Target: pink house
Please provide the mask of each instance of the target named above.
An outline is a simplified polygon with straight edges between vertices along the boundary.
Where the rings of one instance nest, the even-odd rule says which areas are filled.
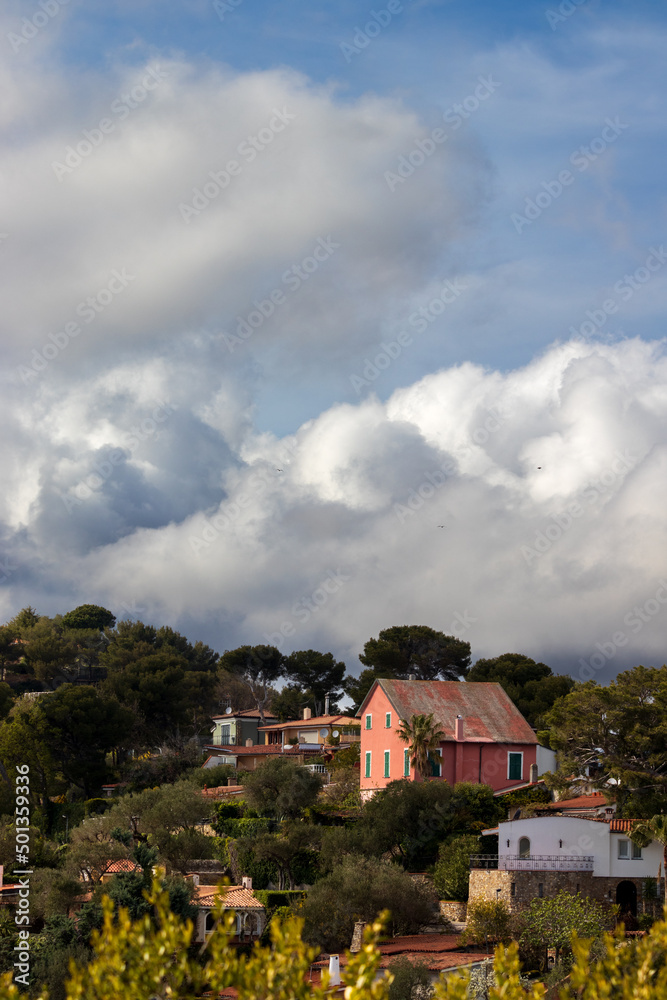
[[[495,791],[505,791],[537,779],[538,741],[533,730],[498,683],[380,679],[375,682],[358,711],[361,721],[361,796],[364,801],[392,781],[401,779],[420,780],[410,762],[410,754],[406,744],[398,738],[397,729],[402,720],[409,720],[414,715],[432,715],[447,736],[433,756],[432,769],[434,779],[444,779],[451,784],[463,781],[490,785]]]

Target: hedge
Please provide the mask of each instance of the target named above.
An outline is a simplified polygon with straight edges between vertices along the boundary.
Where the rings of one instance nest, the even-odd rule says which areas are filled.
[[[302,890],[253,890],[255,897],[269,910],[283,906],[290,906],[299,899],[305,898],[306,893]]]

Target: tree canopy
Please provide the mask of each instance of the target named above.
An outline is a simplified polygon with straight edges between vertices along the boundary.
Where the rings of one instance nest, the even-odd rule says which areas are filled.
[[[657,801],[667,805],[667,666],[652,668],[639,666],[620,674],[606,686],[602,687],[593,681],[577,684],[571,693],[557,702],[546,716],[551,747],[559,753],[559,778],[566,785],[572,775],[581,775],[588,767],[600,786],[612,781],[621,812],[631,800],[633,817],[650,816],[662,810],[655,808]]]
[[[323,653],[310,649],[292,652],[285,660],[284,667],[286,676],[293,682],[305,689],[308,698],[312,703],[315,715],[323,715],[326,695],[330,697],[330,704],[335,704],[342,695],[342,684],[345,673],[345,662],[336,661],[332,653]]]
[[[377,639],[371,638],[364,644],[364,652],[359,657],[362,664],[373,669],[377,677],[407,679],[412,673],[420,680],[456,680],[466,676],[470,663],[470,644],[426,626],[405,625],[391,627],[380,631]]]
[[[89,604],[84,604],[63,615],[63,624],[66,628],[75,629],[97,629],[101,631],[107,628],[111,628],[115,625],[116,619],[112,612],[100,606]]]
[[[244,645],[233,650],[227,651],[220,657],[220,667],[224,670],[242,677],[251,689],[257,709],[260,713],[261,725],[265,725],[265,713],[274,694],[272,685],[285,674],[285,657],[276,647],[263,645],[252,646]]]
[[[245,796],[249,804],[263,815],[279,818],[295,818],[314,803],[322,786],[320,776],[288,758],[278,756],[268,760],[260,767],[245,776],[244,788]]]
[[[563,697],[574,688],[575,681],[568,675],[554,675],[550,667],[543,663],[538,663],[523,654],[506,653],[490,659],[479,659],[469,670],[466,680],[472,682],[499,682],[503,688],[527,721],[534,726],[541,725],[545,714],[559,698]]]

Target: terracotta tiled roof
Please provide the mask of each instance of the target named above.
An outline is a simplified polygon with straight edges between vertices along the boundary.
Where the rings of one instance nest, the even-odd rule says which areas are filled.
[[[140,870],[140,866],[135,862],[128,859],[123,859],[111,862],[110,862],[103,871],[102,874],[110,874],[131,873]]]
[[[254,896],[253,892],[242,886],[231,886],[226,889],[224,896],[226,907],[234,909],[246,909],[250,908],[265,909],[264,905]],[[219,897],[217,887],[200,885],[195,888],[195,901],[200,906],[213,906]]]
[[[535,733],[499,684],[490,682],[414,681],[379,679],[375,683],[383,689],[400,718],[408,720],[415,714],[432,714],[445,732],[447,740],[454,740],[455,722],[457,715],[461,715],[464,723],[464,742],[510,743],[535,745],[538,741]],[[357,714],[361,716],[375,687],[375,684],[364,701]]]
[[[213,720],[222,719],[226,719],[233,720],[239,718],[260,718],[260,711],[253,709],[211,716]],[[265,718],[276,718],[270,713],[264,713]]]
[[[225,785],[215,787],[202,789],[201,794],[206,797],[213,798],[218,798],[223,797],[226,795],[232,795],[240,793],[243,789],[243,785]]]
[[[607,800],[603,794],[595,793],[596,794],[583,795],[573,798],[562,800],[548,804],[548,808],[556,810],[564,808],[573,809],[595,808],[604,807],[608,804]]]
[[[286,728],[306,728],[323,726],[351,726],[360,727],[360,721],[357,717],[353,717],[344,715],[329,715],[304,719],[298,719],[257,728],[259,732],[274,730],[280,730]]]
[[[626,832],[628,833],[632,831],[635,824],[640,821],[636,819],[610,819],[609,822],[611,832]]]
[[[250,747],[230,745],[219,745],[209,744],[205,746],[207,750],[213,750],[224,751],[226,756],[269,755],[297,755],[306,753],[318,754],[320,750],[311,750],[300,748],[296,746],[283,749],[282,745],[257,745]]]

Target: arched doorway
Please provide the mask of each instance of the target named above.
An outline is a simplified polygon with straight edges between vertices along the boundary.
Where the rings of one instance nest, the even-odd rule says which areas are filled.
[[[619,907],[621,918],[624,913],[630,912],[633,916],[637,916],[637,892],[636,885],[631,880],[624,880],[618,883],[616,891],[616,902]]]
[[[530,857],[530,842],[529,838],[525,837],[521,837],[518,842],[519,858],[526,859]]]

